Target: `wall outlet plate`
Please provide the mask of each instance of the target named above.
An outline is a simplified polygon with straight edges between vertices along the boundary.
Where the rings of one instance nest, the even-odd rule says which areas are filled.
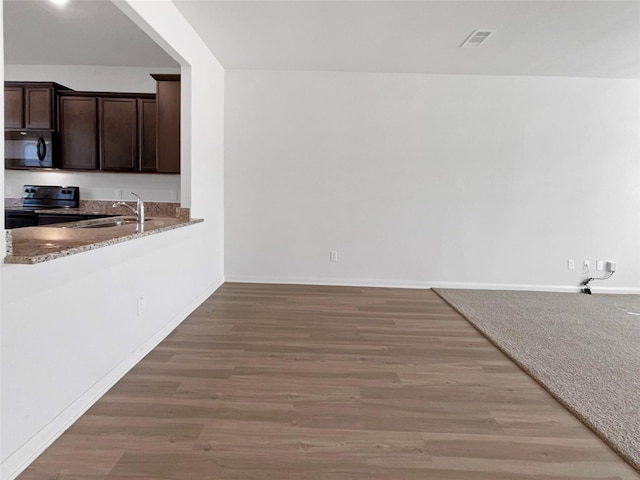
[[[137,316],[141,316],[144,314],[145,308],[145,298],[143,297],[138,297],[137,300]]]

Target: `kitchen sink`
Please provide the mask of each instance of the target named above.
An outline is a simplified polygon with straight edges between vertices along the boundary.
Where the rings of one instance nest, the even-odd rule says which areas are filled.
[[[124,220],[127,224],[128,223],[136,222],[136,221],[135,217],[131,216],[132,217],[121,217],[120,220]],[[145,217],[145,222],[148,221],[154,220],[154,218],[149,217]]]
[[[105,228],[109,228],[126,225],[134,224],[138,223],[135,217],[116,217],[114,218],[108,218],[98,219],[82,222],[77,223],[79,224],[72,224],[68,226],[64,226],[61,224],[62,228],[71,228],[75,229],[77,228],[86,229]],[[146,221],[150,221],[154,218],[146,218]]]
[[[118,220],[114,221],[99,223],[88,224],[82,225],[78,225],[71,228],[107,228],[119,226],[129,224],[135,224],[137,220]]]

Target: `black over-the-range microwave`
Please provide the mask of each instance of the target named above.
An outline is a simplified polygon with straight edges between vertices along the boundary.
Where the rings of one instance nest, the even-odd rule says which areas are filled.
[[[12,169],[53,168],[58,168],[55,149],[56,147],[56,136],[55,132],[49,131],[5,131],[5,168]]]

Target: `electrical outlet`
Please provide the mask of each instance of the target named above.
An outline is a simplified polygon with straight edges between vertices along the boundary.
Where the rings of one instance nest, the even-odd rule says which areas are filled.
[[[573,259],[568,259],[567,262],[567,266],[568,270],[574,270],[575,268],[575,260]]]
[[[590,261],[588,260],[584,260],[583,263],[583,273],[589,273],[590,269]]]
[[[607,270],[612,273],[616,271],[617,266],[616,262],[612,261],[608,261],[607,264]]]
[[[330,261],[333,262],[337,262],[338,260],[338,252],[336,251],[330,251]]]
[[[145,298],[142,296],[137,298],[137,316],[141,316],[144,314],[145,308]]]
[[[604,268],[604,261],[597,261],[596,264],[596,270],[598,271],[602,271]]]

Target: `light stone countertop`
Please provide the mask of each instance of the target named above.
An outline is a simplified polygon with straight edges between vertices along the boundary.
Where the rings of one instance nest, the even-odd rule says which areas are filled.
[[[19,228],[6,231],[6,243],[7,253],[3,263],[22,264],[35,264],[119,243],[154,234],[203,222],[203,219],[191,219],[164,217],[152,217],[146,220],[143,226],[139,227],[131,217],[119,216],[84,221],[63,223],[44,226]],[[77,228],[78,226],[110,223],[119,220],[128,220],[132,222],[104,228]]]

